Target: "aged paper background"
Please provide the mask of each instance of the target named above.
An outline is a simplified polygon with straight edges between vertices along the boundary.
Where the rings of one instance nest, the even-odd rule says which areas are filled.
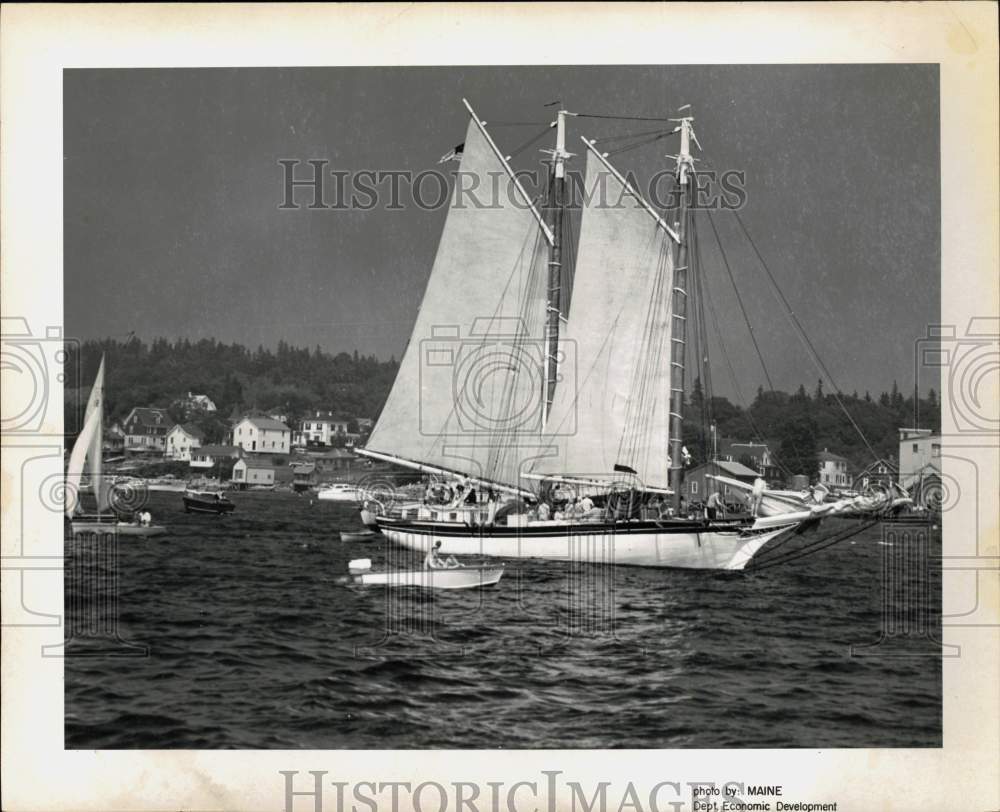
[[[942,321],[962,327],[973,317],[997,317],[998,292],[997,6],[990,4],[849,4],[514,5],[232,6],[4,6],[2,13],[2,315],[25,317],[31,325],[57,325],[62,321],[62,69],[67,67],[268,66],[399,64],[560,64],[929,62],[941,64]],[[946,517],[944,566],[979,570],[944,580],[946,621],[944,642],[961,648],[961,657],[944,659],[944,749],[938,750],[468,752],[63,751],[62,660],[40,657],[40,647],[61,641],[62,629],[13,626],[22,608],[16,584],[31,592],[32,607],[58,615],[62,612],[60,579],[18,569],[19,555],[60,564],[62,528],[59,513],[39,507],[37,494],[21,492],[19,464],[5,450],[3,468],[3,803],[5,809],[283,809],[283,770],[329,770],[328,781],[542,781],[541,770],[563,770],[563,780],[642,783],[741,780],[784,785],[788,799],[837,800],[840,810],[983,810],[1000,808],[998,593],[997,454],[995,434],[977,438],[978,483],[955,470],[965,492],[979,491],[979,510]],[[57,440],[50,460],[55,475],[62,470]],[[996,375],[985,403],[997,404]],[[954,430],[945,408],[943,432]]]

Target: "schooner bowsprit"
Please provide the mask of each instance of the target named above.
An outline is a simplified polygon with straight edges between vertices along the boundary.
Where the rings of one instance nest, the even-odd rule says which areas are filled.
[[[368,518],[393,542],[423,551],[440,541],[443,554],[555,559],[661,567],[742,570],[768,541],[825,515],[863,507],[856,500],[824,505],[797,504],[741,519],[707,521],[680,517],[684,449],[681,444],[687,309],[689,200],[693,192],[693,117],[673,118],[680,141],[674,172],[680,195],[672,227],[589,140],[581,139],[586,154],[585,187],[569,314],[561,309],[562,208],[565,203],[565,110],[559,110],[550,170],[550,218],[542,217],[473,108],[465,101],[470,117],[459,170],[467,188],[490,189],[496,177],[506,178],[509,194],[496,196],[488,206],[467,205],[456,186],[417,321],[390,394],[362,454],[432,473],[464,478],[471,488],[507,498],[443,508],[424,502],[392,509],[373,500],[367,503]],[[557,488],[571,488],[603,505],[582,514],[549,517],[518,507],[543,500]],[[641,501],[666,497],[674,504],[668,518],[642,518]],[[886,506],[874,499],[871,510]]]

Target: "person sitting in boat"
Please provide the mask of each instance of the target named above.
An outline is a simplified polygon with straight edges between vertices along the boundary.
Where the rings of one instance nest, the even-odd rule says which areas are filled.
[[[138,523],[144,527],[148,527],[151,523],[152,518],[150,513],[147,511],[143,511],[138,514]]]
[[[459,562],[453,556],[449,556],[447,559],[443,559],[438,555],[438,551],[442,545],[442,541],[438,541],[430,549],[424,559],[424,567],[427,569],[435,569],[456,568],[460,566]]]
[[[725,506],[718,491],[714,491],[709,497],[706,503],[706,518],[710,520],[716,519],[720,514],[724,515],[725,511]]]
[[[550,517],[550,508],[548,502],[543,501],[538,505],[537,512],[537,521],[548,521]]]

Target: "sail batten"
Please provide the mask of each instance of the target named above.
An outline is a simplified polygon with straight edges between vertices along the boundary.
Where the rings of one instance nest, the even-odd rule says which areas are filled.
[[[534,463],[532,473],[589,480],[621,481],[619,470],[635,471],[634,485],[650,490],[669,489],[669,367],[663,361],[672,315],[672,231],[597,151],[591,148],[587,158],[586,190],[574,282],[574,292],[564,340],[576,359],[575,381],[566,375],[558,388],[546,430],[546,454]]]
[[[366,447],[372,451],[485,480],[515,486],[528,449],[540,444],[543,417],[545,294],[549,234],[509,171],[505,161],[474,114],[468,126],[457,179],[442,236],[412,334],[391,391]]]

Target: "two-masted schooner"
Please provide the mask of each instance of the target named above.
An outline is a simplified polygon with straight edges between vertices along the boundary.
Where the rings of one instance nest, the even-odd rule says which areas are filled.
[[[586,170],[571,305],[564,315],[559,281],[562,253],[560,226],[566,179],[565,109],[558,111],[550,171],[552,214],[545,218],[533,203],[482,121],[466,101],[470,119],[445,226],[413,332],[390,395],[362,454],[434,474],[460,477],[479,494],[470,505],[415,504],[392,510],[369,503],[374,522],[392,542],[423,551],[440,540],[444,554],[528,557],[648,566],[740,570],[770,540],[815,519],[813,508],[728,520],[682,518],[679,507],[683,472],[681,424],[684,399],[687,302],[687,224],[693,172],[693,118],[675,118],[680,144],[674,167],[681,196],[674,223],[668,224],[594,144],[585,138]],[[588,511],[559,516],[527,509],[545,500],[554,489],[568,490],[587,498]],[[635,505],[651,498],[674,504],[667,518],[647,518]],[[494,495],[484,510],[482,490]],[[476,200],[466,190],[481,190]]]

